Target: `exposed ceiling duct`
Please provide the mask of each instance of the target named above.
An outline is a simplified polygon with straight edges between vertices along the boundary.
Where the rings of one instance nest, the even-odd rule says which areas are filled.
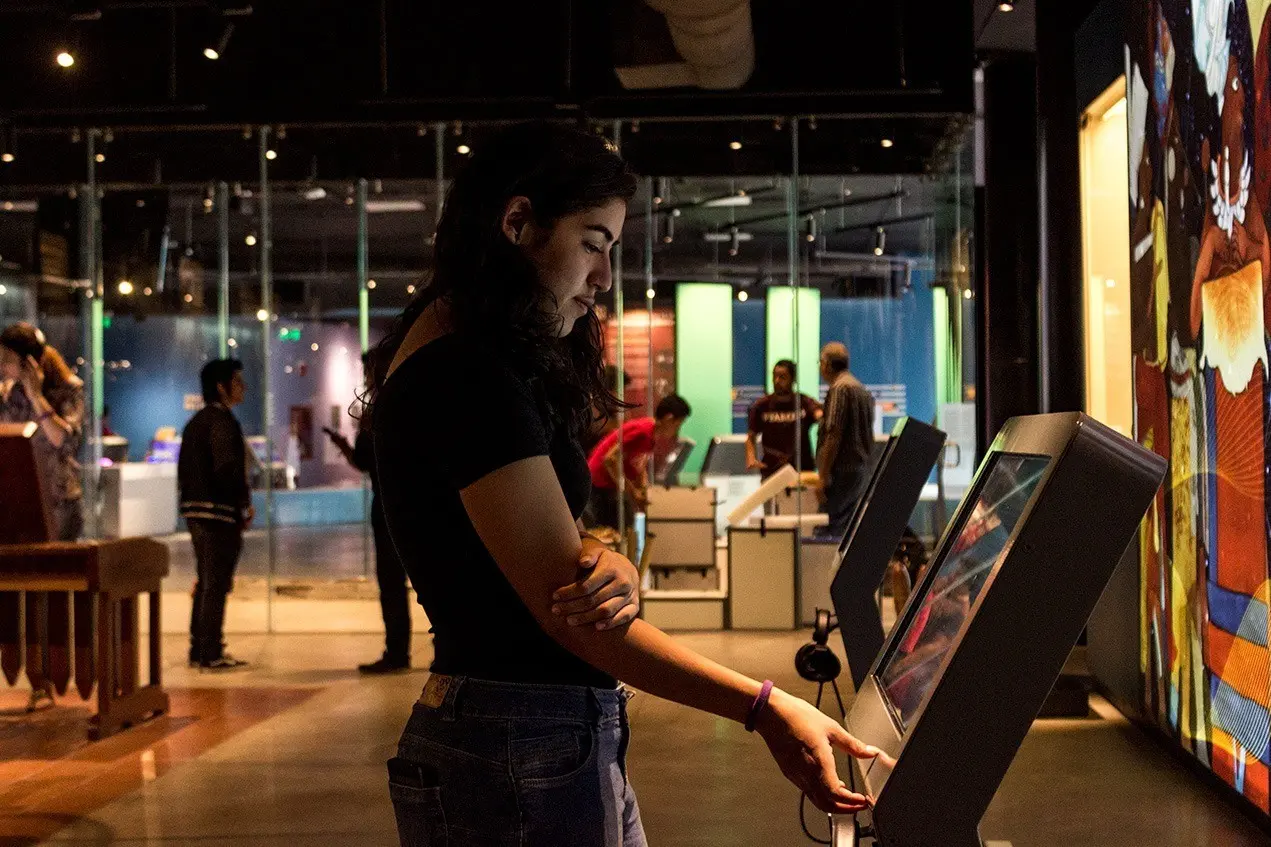
[[[643,16],[640,10],[634,10],[634,16],[643,17],[648,28],[648,7],[661,14],[665,29],[650,38],[651,32],[628,32],[627,57],[615,70],[625,89],[646,89],[693,87],[710,90],[736,90],[748,81],[755,68],[755,46],[749,0],[646,0],[636,4],[645,8]]]

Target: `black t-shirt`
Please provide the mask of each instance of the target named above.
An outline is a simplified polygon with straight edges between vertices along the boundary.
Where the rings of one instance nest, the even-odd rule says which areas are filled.
[[[386,381],[375,404],[373,430],[380,499],[391,538],[432,625],[435,672],[501,681],[616,687],[616,680],[576,657],[548,636],[525,606],[477,535],[460,500],[460,491],[493,471],[525,458],[548,455],[574,518],[581,514],[591,492],[587,462],[577,441],[561,427],[552,427],[536,386],[483,346],[458,335],[447,335],[413,352]]]
[[[816,470],[815,455],[811,447],[810,432],[815,420],[816,402],[806,395],[792,393],[785,395],[769,394],[760,398],[752,405],[749,416],[748,432],[761,436],[762,443],[763,476],[767,477],[794,461],[794,438],[796,423],[796,398],[802,403],[802,412],[800,470]]]

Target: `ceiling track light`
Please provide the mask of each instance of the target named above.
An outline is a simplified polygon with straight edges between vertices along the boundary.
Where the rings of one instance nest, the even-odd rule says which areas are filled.
[[[73,22],[87,22],[100,20],[103,15],[101,4],[97,2],[85,2],[85,0],[72,0],[68,4],[68,19]]]
[[[214,62],[224,55],[235,29],[235,23],[232,21],[227,21],[224,26],[219,37],[216,42],[205,47],[203,51],[204,57]]]
[[[16,161],[16,128],[11,125],[4,127],[0,127],[0,162],[6,164],[10,164]]]

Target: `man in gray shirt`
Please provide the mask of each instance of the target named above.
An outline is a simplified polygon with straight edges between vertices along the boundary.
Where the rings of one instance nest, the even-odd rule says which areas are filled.
[[[832,341],[823,348],[820,358],[821,375],[829,385],[820,432],[817,467],[820,480],[818,494],[830,517],[828,531],[834,538],[841,538],[867,482],[870,457],[873,445],[874,400],[864,386],[849,370],[849,355],[845,344]]]

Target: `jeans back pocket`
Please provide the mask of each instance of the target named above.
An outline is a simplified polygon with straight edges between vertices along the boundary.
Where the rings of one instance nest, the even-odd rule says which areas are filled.
[[[441,788],[435,779],[429,779],[425,767],[405,759],[394,758],[388,761],[390,799],[393,805],[401,847],[447,847],[448,841],[446,821],[441,799]]]

